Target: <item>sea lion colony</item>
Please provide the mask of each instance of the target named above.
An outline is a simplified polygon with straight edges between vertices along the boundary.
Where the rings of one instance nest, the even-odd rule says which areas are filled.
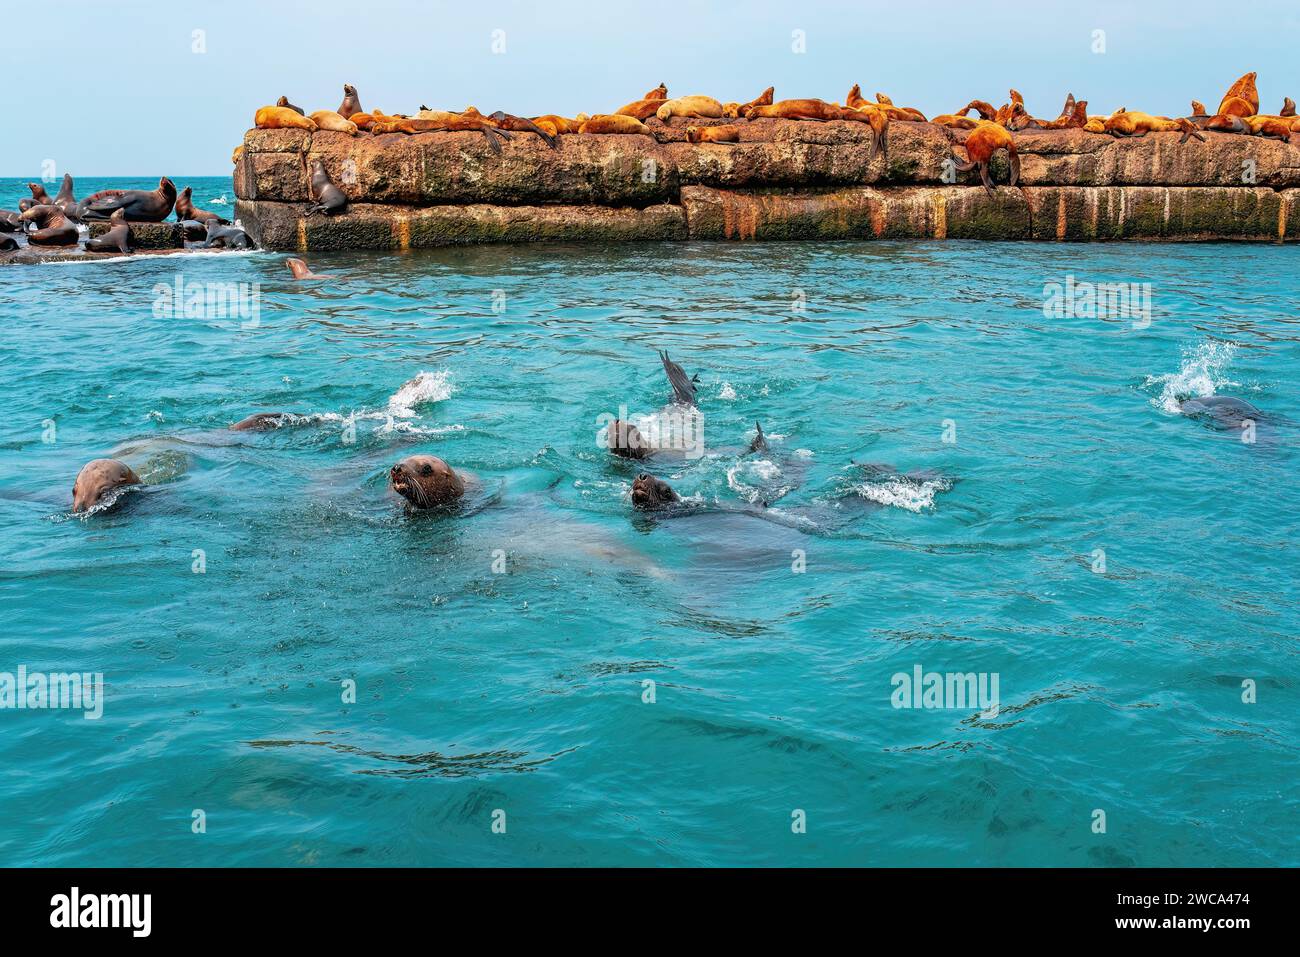
[[[1192,113],[1179,118],[1119,108],[1108,115],[1088,113],[1088,102],[1068,94],[1056,119],[1038,118],[1029,113],[1019,91],[1009,90],[1009,101],[996,108],[986,101],[973,99],[956,112],[928,118],[916,108],[896,106],[888,95],[876,92],[874,102],[863,97],[858,83],[852,86],[841,103],[812,98],[775,100],[772,86],[747,103],[723,102],[704,94],[670,98],[664,83],[611,113],[579,114],[572,118],[551,114],[525,118],[499,111],[485,115],[472,105],[458,112],[421,107],[415,114],[388,114],[378,109],[364,110],[355,86],[344,85],[344,98],[336,111],[322,110],[307,114],[284,98],[255,112],[254,125],[260,129],[333,130],[353,136],[452,131],[480,131],[495,152],[501,153],[501,142],[518,133],[532,133],[557,150],[564,135],[642,134],[659,140],[673,117],[734,121],[704,126],[687,125],[685,138],[692,143],[736,143],[741,139],[741,125],[766,118],[863,122],[871,131],[871,155],[886,148],[888,126],[891,122],[930,123],[948,130],[970,131],[965,143],[967,158],[954,157],[960,171],[978,168],[985,189],[993,189],[987,166],[993,153],[1006,150],[1011,166],[1010,186],[1017,184],[1019,164],[1013,134],[1030,130],[1077,130],[1116,137],[1139,137],[1155,132],[1178,132],[1180,145],[1193,138],[1204,141],[1206,132],[1285,138],[1300,130],[1294,102],[1288,96],[1278,114],[1260,114],[1255,72],[1249,72],[1230,86],[1212,115],[1198,100],[1191,100]],[[328,213],[343,207],[316,209]]]
[[[83,241],[78,225],[107,220],[111,225],[107,233],[95,239],[86,238],[82,247],[86,252],[127,254],[134,249],[130,223],[161,223],[174,212],[176,221],[182,225],[186,239],[196,242],[199,248],[250,248],[254,244],[245,232],[218,214],[193,206],[191,187],[186,187],[178,193],[174,181],[163,176],[155,190],[103,189],[78,202],[74,194],[75,184],[71,174],[65,174],[58,195],[52,200],[40,182],[28,183],[33,197],[20,200],[18,212],[0,209],[0,233],[22,232],[30,246],[74,249]],[[20,248],[11,237],[0,236],[0,251]]]

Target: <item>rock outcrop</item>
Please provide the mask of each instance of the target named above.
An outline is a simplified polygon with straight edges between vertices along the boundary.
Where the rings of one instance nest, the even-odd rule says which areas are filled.
[[[1076,130],[1017,133],[1022,169],[1018,188],[1000,185],[990,197],[971,173],[957,175],[948,160],[967,135],[925,123],[894,122],[885,148],[872,158],[870,132],[863,123],[772,120],[741,121],[739,143],[693,145],[686,141],[683,119],[666,126],[650,121],[656,135],[568,135],[554,151],[533,134],[517,133],[498,155],[480,133],[445,132],[354,137],[327,131],[250,130],[235,170],[236,213],[260,245],[278,249],[402,248],[483,242],[887,238],[1049,239],[1282,240],[1298,235],[1300,148],[1288,142],[1223,133],[1180,144],[1178,132],[1123,139]],[[349,199],[348,211],[338,216],[309,215],[309,169],[316,158]],[[994,180],[1007,183],[1006,162],[995,158]]]

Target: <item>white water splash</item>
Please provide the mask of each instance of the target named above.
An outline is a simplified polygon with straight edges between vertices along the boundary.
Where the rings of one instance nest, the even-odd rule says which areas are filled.
[[[854,491],[862,497],[885,506],[901,508],[914,513],[918,513],[934,507],[934,498],[937,493],[951,489],[951,483],[944,479],[932,479],[918,482],[904,477],[893,477],[883,481],[867,482],[854,486]]]
[[[421,371],[413,378],[402,385],[389,399],[387,405],[387,415],[393,418],[413,418],[418,415],[414,408],[421,404],[444,401],[452,395],[453,389],[449,381],[449,374],[445,371],[429,372]]]
[[[718,399],[723,400],[736,400],[737,394],[733,386],[727,382],[723,382],[718,395]]]
[[[1153,404],[1167,412],[1176,413],[1180,411],[1180,402],[1186,398],[1213,396],[1219,387],[1239,385],[1225,376],[1226,369],[1230,365],[1238,347],[1236,343],[1208,341],[1199,344],[1193,349],[1184,349],[1182,364],[1176,373],[1147,377],[1145,384],[1149,387],[1161,386],[1161,394],[1152,400]]]
[[[213,199],[209,199],[207,202],[213,205],[229,205],[229,201],[224,192],[220,197]]]

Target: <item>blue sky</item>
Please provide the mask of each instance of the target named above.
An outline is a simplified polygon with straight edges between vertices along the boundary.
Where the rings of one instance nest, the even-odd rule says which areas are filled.
[[[706,93],[723,100],[746,100],[773,83],[778,98],[814,96],[839,101],[854,81],[871,97],[878,90],[930,114],[955,110],[974,97],[1001,104],[1015,85],[1035,114],[1055,116],[1068,90],[1089,101],[1092,112],[1108,112],[1117,106],[1183,116],[1193,97],[1213,107],[1227,86],[1246,70],[1258,70],[1263,109],[1275,112],[1286,94],[1300,100],[1295,44],[1300,17],[1294,4],[1251,3],[1248,30],[1222,4],[1144,3],[872,2],[653,0],[631,4],[574,0],[540,2],[364,0],[170,2],[65,0],[11,20],[0,36],[12,130],[0,152],[0,176],[36,176],[46,158],[75,175],[223,175],[256,109],[283,94],[308,110],[338,107],[344,81],[358,86],[364,106],[395,113],[430,107],[500,109],[523,115],[610,111],[664,80],[673,94]],[[1091,52],[1095,30],[1105,31],[1105,53]],[[804,31],[806,53],[792,52],[794,30]],[[504,31],[504,53],[492,52],[496,30]],[[193,52],[195,30],[202,30],[206,52]]]

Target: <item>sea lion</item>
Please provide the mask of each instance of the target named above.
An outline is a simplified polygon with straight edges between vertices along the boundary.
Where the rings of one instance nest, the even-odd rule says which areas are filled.
[[[103,501],[106,495],[116,489],[141,484],[143,480],[128,466],[119,460],[104,458],[88,462],[80,471],[74,483],[72,494],[72,509],[74,513],[88,511]]]
[[[962,113],[942,114],[931,118],[930,123],[948,128],[970,130],[975,128],[979,121],[969,117]]]
[[[632,116],[617,114],[598,114],[590,117],[581,124],[579,132],[583,134],[636,134],[648,136],[653,136],[649,128],[644,125],[641,121]]]
[[[389,478],[390,487],[416,508],[425,509],[446,505],[460,498],[465,492],[465,481],[446,462],[436,456],[425,454],[416,454],[402,460],[390,469]]]
[[[186,186],[177,197],[174,208],[177,221],[194,221],[205,224],[209,219],[214,219],[225,226],[229,221],[214,213],[194,207],[192,200],[192,187]]]
[[[579,133],[582,121],[568,118],[553,114],[548,114],[543,116],[533,117],[532,121],[540,128],[545,130],[553,136]]]
[[[643,121],[656,114],[665,101],[661,99],[643,99],[628,103],[616,110],[614,115],[631,116],[638,120]]]
[[[263,106],[256,111],[254,119],[254,126],[259,129],[299,129],[309,131],[317,130],[316,124],[309,118],[286,107]]]
[[[0,232],[16,232],[23,229],[22,223],[20,218],[21,213],[16,211],[0,209]]]
[[[636,459],[644,459],[653,451],[648,442],[633,424],[615,418],[605,429],[605,444],[608,451],[623,458]]]
[[[665,84],[661,82],[657,87],[647,92],[642,98],[646,100],[667,100],[667,88]]]
[[[740,129],[734,125],[702,127],[687,126],[686,131],[687,141],[694,144],[705,143],[734,143],[740,141]]]
[[[721,118],[723,114],[722,104],[712,97],[701,95],[691,95],[664,101],[655,112],[658,119],[665,123],[674,116],[708,118]]]
[[[62,210],[52,205],[33,206],[21,214],[20,221],[33,223],[37,228],[26,235],[30,245],[50,246],[76,246],[79,237],[76,225],[68,219]]]
[[[304,110],[301,108],[291,103],[286,96],[280,96],[275,105],[282,108],[287,108],[292,110],[300,115],[305,115]]]
[[[350,119],[353,114],[363,112],[356,89],[349,84],[343,84],[344,96],[339,108],[336,112],[345,119]]]
[[[394,133],[415,134],[423,132],[458,131],[477,131],[482,133],[491,149],[498,154],[502,153],[501,140],[513,139],[510,132],[497,128],[493,122],[480,116],[465,116],[458,114],[448,114],[448,119],[397,118],[377,113],[367,127],[374,136]]]
[[[646,473],[641,473],[633,481],[631,492],[631,500],[634,508],[641,511],[652,511],[661,509],[680,501],[680,497],[668,483]]]
[[[987,101],[972,100],[963,109],[959,111],[958,115],[965,115],[972,109],[976,111],[981,119],[989,121],[995,121],[997,112]]]
[[[67,216],[72,219],[79,219],[79,205],[74,194],[74,182],[71,174],[65,172],[59,191],[52,203],[64,211]]]
[[[19,200],[19,211],[24,212],[36,206],[51,205],[55,205],[54,200],[49,197],[43,185],[39,183],[32,182],[27,184],[32,194],[31,198],[24,198]]]
[[[1284,103],[1278,114],[1283,117],[1296,117],[1296,106],[1294,101],[1289,97],[1284,97]]]
[[[1182,132],[1179,143],[1185,143],[1190,136],[1204,142],[1205,137],[1197,127],[1187,118],[1172,119],[1167,117],[1155,116],[1137,110],[1114,115],[1106,120],[1103,127],[1105,132],[1117,137],[1123,136],[1140,137],[1150,132]]]
[[[868,162],[875,158],[877,151],[885,148],[885,141],[889,118],[887,114],[867,104],[857,109],[851,109],[828,103],[819,98],[784,100],[769,104],[747,107],[741,114],[748,119],[775,118],[806,120],[848,120],[868,123],[874,135],[868,153]]]
[[[356,124],[334,111],[320,110],[312,113],[309,118],[321,130],[341,132],[354,137],[358,134],[358,128]]]
[[[12,236],[6,235],[0,235],[0,251],[12,251],[19,248],[19,244]]]
[[[337,278],[333,275],[327,274],[316,274],[312,272],[304,260],[296,258],[291,258],[286,261],[287,266],[291,272],[295,280],[321,280]]]
[[[988,194],[993,196],[993,184],[989,174],[989,162],[993,153],[1003,149],[1007,151],[1010,165],[1009,185],[1013,187],[1017,184],[1020,170],[1020,163],[1011,133],[999,124],[986,120],[981,120],[975,130],[970,133],[965,143],[968,159],[965,163],[957,162],[956,169],[962,173],[978,167],[981,180]]]
[[[659,353],[663,367],[674,392],[674,401],[678,404],[692,407],[696,406],[696,384],[699,378],[698,373],[693,377],[688,377],[682,367],[670,359],[665,349]]]
[[[287,417],[287,413],[273,412],[255,413],[229,426],[230,431],[269,431],[280,427]]]
[[[723,116],[729,118],[739,118],[745,115],[743,111],[749,108],[762,105],[769,105],[773,102],[774,92],[774,87],[770,86],[756,98],[743,104],[734,102],[723,105]]]
[[[851,88],[845,98],[845,106],[851,109],[861,109],[865,107],[870,107],[886,113],[890,118],[905,121],[927,122],[925,116],[919,111],[912,108],[900,108],[895,106],[890,98],[881,92],[876,94],[877,100],[874,104],[861,96],[860,85],[855,83]]]
[[[199,244],[199,248],[212,248],[217,245],[227,248],[236,249],[253,249],[255,245],[251,238],[241,227],[223,225],[214,219],[210,219],[205,222],[206,230],[206,237],[203,242]]]
[[[1214,427],[1226,430],[1240,430],[1250,423],[1258,423],[1264,415],[1249,402],[1235,397],[1214,395],[1206,397],[1194,397],[1181,402],[1178,410],[1184,415],[1202,420]]]
[[[1293,124],[1293,118],[1258,114],[1250,117],[1241,117],[1240,121],[1248,135],[1276,138],[1285,141],[1289,140]]]
[[[1215,114],[1222,115],[1250,116],[1258,113],[1259,98],[1256,86],[1256,73],[1252,71],[1239,78],[1226,92]]]
[[[243,145],[241,144],[232,150],[231,161],[233,165],[237,165],[242,158],[244,151]]]
[[[80,204],[81,219],[107,219],[113,211],[120,208],[124,210],[127,220],[134,222],[161,222],[172,212],[177,196],[175,185],[168,177],[161,177],[157,189],[151,191],[141,190],[108,190],[97,192]]]
[[[751,454],[761,452],[766,452],[770,450],[760,423],[756,421],[756,435],[748,447],[747,454]]]
[[[1030,129],[1083,129],[1088,121],[1087,110],[1088,100],[1076,101],[1072,93],[1069,93],[1057,118],[1049,121],[1037,118],[1027,113],[1018,114],[1013,119],[1012,126],[1013,130]]]
[[[316,202],[307,209],[307,214],[321,213],[327,215],[335,215],[346,211],[347,201],[345,194],[330,181],[321,158],[317,157],[313,162],[311,181],[311,193]]]
[[[494,125],[496,129],[517,132],[531,132],[537,135],[552,149],[559,149],[556,135],[542,128],[532,120],[504,113],[503,111],[497,111],[484,118]]]
[[[130,251],[129,243],[131,238],[130,228],[126,220],[124,211],[119,208],[112,213],[109,220],[112,225],[108,232],[97,238],[88,239],[83,247],[89,252],[117,252],[127,255]]]

